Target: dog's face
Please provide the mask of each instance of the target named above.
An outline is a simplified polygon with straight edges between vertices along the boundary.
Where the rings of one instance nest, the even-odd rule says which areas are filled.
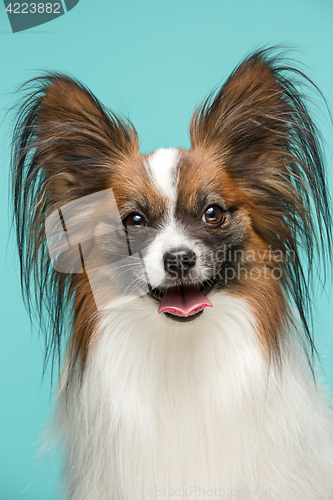
[[[257,280],[264,262],[257,262],[255,271],[255,259],[247,261],[249,251],[267,250],[267,246],[252,230],[250,209],[245,196],[211,152],[198,149],[186,151],[181,149],[160,149],[149,155],[137,157],[115,169],[110,183],[125,231],[129,252],[132,257],[131,273],[126,273],[123,266],[119,266],[119,273],[126,281],[123,292],[144,290],[148,282],[147,293],[156,304],[156,311],[165,313],[175,321],[193,321],[210,305],[209,296],[223,288],[241,288],[251,270],[253,279]],[[115,238],[104,251],[114,253]],[[112,278],[117,282],[117,268]]]
[[[84,272],[88,280],[85,286],[80,279],[82,294],[91,289],[97,309],[102,311],[145,296],[154,304],[156,315],[163,313],[170,320],[181,322],[194,321],[213,305],[209,299],[222,289],[257,303],[262,294],[274,296],[275,304],[278,308],[281,298],[279,285],[270,272],[276,263],[268,245],[254,229],[254,221],[257,216],[258,207],[252,203],[246,191],[228,172],[228,162],[212,148],[193,147],[189,150],[178,148],[160,149],[148,155],[142,155],[137,151],[123,158],[106,171],[104,189],[60,206],[60,216],[66,227],[63,237],[70,238],[71,248],[64,253],[59,246],[55,270],[62,272]],[[76,245],[82,246],[79,254]],[[55,232],[55,241],[60,233]]]

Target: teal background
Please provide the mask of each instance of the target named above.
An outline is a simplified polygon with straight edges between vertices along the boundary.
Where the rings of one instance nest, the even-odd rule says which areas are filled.
[[[81,0],[76,8],[52,22],[24,32],[12,34],[2,1],[0,5],[0,146],[0,206],[1,210],[0,225],[0,309],[1,350],[0,354],[1,426],[0,499],[5,500],[53,500],[62,498],[59,478],[60,460],[54,452],[41,457],[38,451],[52,406],[49,371],[42,382],[43,345],[36,330],[32,332],[20,293],[17,255],[13,236],[9,239],[8,190],[8,168],[11,122],[3,115],[15,101],[14,88],[43,69],[58,70],[69,73],[85,83],[100,100],[115,110],[132,118],[141,139],[143,153],[158,147],[189,146],[188,125],[194,107],[219,83],[225,78],[246,53],[260,46],[287,42],[297,48],[291,54],[307,66],[305,71],[320,87],[332,107],[333,101],[333,2],[329,0],[172,0],[129,0],[122,2],[111,0],[90,1]],[[322,360],[324,381],[333,396],[333,314],[331,288],[328,284],[324,293],[315,292],[314,299],[316,305],[315,324],[318,345]],[[333,192],[332,171],[332,125],[324,108],[313,105],[314,111],[326,143],[331,185]]]

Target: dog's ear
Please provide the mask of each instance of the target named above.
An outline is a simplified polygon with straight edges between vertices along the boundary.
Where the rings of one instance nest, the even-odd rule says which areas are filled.
[[[265,60],[263,54],[254,54],[237,67],[216,95],[211,93],[201,107],[195,112],[191,121],[190,134],[192,146],[199,147],[212,148],[230,161],[245,165],[253,164],[263,154],[272,147],[275,154],[277,138],[285,144],[285,136],[288,126],[288,106],[284,99],[283,90],[277,80],[273,70]]]
[[[292,176],[288,163],[292,163],[295,176],[307,180],[307,171],[311,170],[312,158],[311,146],[315,152],[317,147],[316,136],[312,134],[312,125],[297,93],[291,94],[292,84],[285,80],[268,57],[266,51],[254,54],[242,62],[234,71],[219,91],[208,96],[200,109],[196,110],[191,120],[190,135],[193,148],[204,148],[211,152],[234,181],[243,189],[244,197],[254,209],[253,222],[260,235],[275,248],[279,248],[279,242],[284,241],[281,232],[286,209],[292,214],[295,203],[299,197],[297,191],[290,182]],[[298,154],[302,159],[300,165],[297,157],[291,158],[296,146]],[[306,137],[312,140],[304,148]],[[312,169],[316,177],[316,167]]]
[[[218,92],[209,96],[200,108],[194,114],[191,122],[190,135],[193,148],[204,148],[209,151],[242,190],[251,214],[254,228],[272,248],[284,251],[295,248],[297,238],[296,234],[305,240],[306,247],[311,254],[316,236],[322,241],[322,234],[327,234],[329,210],[329,200],[325,180],[325,171],[319,133],[308,112],[300,85],[312,83],[306,76],[296,69],[280,65],[280,57],[275,58],[268,49],[251,55],[241,63]],[[313,217],[313,205],[316,211]]]
[[[51,76],[36,79],[31,83],[37,86],[22,105],[14,136],[14,161],[17,181],[27,175],[27,183],[33,182],[39,176],[43,177],[45,183],[39,187],[44,189],[47,182],[47,191],[42,194],[51,196],[52,200],[56,198],[62,202],[109,187],[110,171],[115,163],[138,151],[138,142],[136,133],[133,127],[105,109],[95,97],[83,86],[69,77],[58,75]]]
[[[51,263],[45,238],[45,222],[49,215],[68,203],[86,196],[112,187],[112,179],[114,168],[139,153],[139,146],[136,132],[132,125],[105,109],[97,99],[83,85],[64,75],[52,74],[29,82],[23,89],[29,91],[18,112],[12,149],[12,181],[14,212],[21,267],[21,279],[24,296],[30,310],[31,290],[35,292],[40,320],[44,318],[42,311],[46,303],[49,322],[44,327],[47,337],[46,359],[59,353],[65,318],[71,317],[73,308],[76,320],[80,322],[79,331],[87,330],[87,339],[92,329],[91,322],[96,313],[93,300],[88,300],[91,293],[84,275],[74,275],[56,272]],[[84,319],[78,314],[85,311]],[[84,229],[90,229],[82,223]]]

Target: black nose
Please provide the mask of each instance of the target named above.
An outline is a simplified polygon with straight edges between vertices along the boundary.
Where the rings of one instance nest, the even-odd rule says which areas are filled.
[[[164,267],[167,273],[173,277],[181,279],[187,277],[191,269],[195,266],[196,260],[196,254],[192,250],[185,248],[175,248],[165,253],[164,258]]]

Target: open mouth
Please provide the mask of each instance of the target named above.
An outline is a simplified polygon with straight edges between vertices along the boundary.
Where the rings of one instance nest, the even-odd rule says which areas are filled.
[[[180,322],[187,322],[192,321],[202,315],[203,311],[206,307],[212,307],[212,304],[206,296],[206,295],[212,288],[214,284],[214,280],[208,280],[201,285],[202,286],[180,284],[176,287],[172,287],[164,291],[158,288],[150,289],[150,295],[157,300],[160,301],[158,312],[163,313],[172,320]]]
[[[200,311],[194,314],[187,316],[178,316],[168,312],[164,312],[165,315],[174,321],[179,322],[190,322],[196,319],[203,314],[203,310]]]

